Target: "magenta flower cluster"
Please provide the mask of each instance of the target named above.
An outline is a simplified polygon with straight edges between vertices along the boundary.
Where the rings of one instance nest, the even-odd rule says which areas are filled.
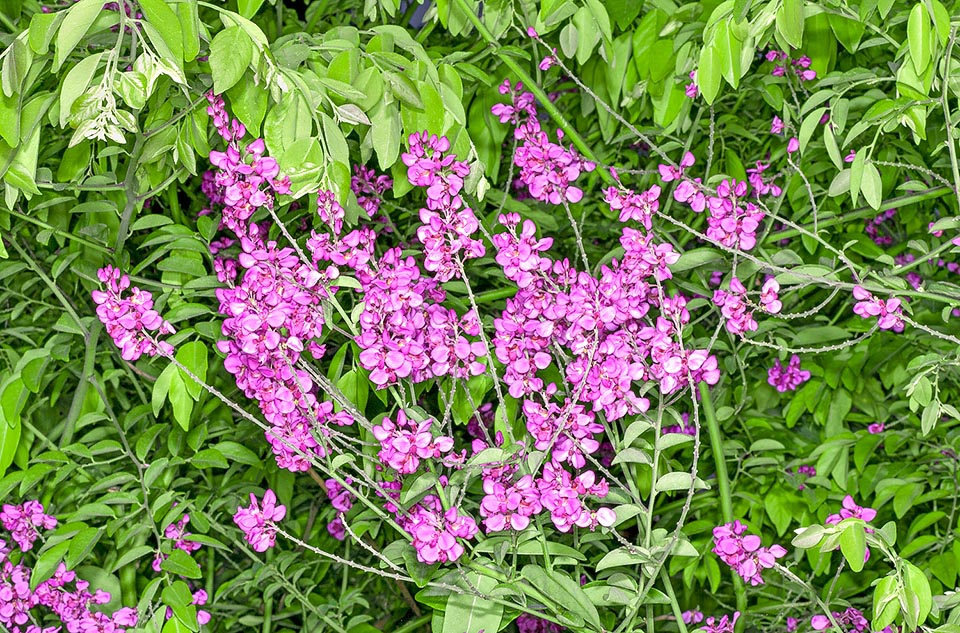
[[[256,400],[271,427],[266,434],[280,467],[295,471],[307,471],[312,456],[326,456],[328,448],[318,440],[332,435],[331,427],[350,425],[354,421],[347,412],[334,412],[332,403],[318,400],[311,376],[297,365],[305,349],[318,359],[325,349],[315,341],[322,335],[324,321],[322,301],[331,297],[340,271],[334,266],[317,267],[318,258],[305,263],[292,248],[281,248],[273,241],[267,240],[265,227],[248,221],[259,208],[273,209],[275,196],[289,191],[288,178],[281,177],[275,160],[264,155],[264,140],[256,139],[243,147],[244,126],[227,115],[222,98],[210,95],[208,109],[223,140],[227,143],[227,152],[211,152],[211,160],[217,168],[214,180],[218,199],[222,198],[223,226],[232,230],[239,240],[241,251],[236,260],[222,260],[217,274],[229,287],[217,289],[221,313],[227,317],[221,326],[225,339],[218,342],[218,349],[226,355],[224,365],[246,397]],[[330,194],[322,191],[318,196],[318,212],[327,223],[342,221],[342,210]]]
[[[811,63],[811,59],[805,55],[792,60],[786,52],[777,50],[771,50],[766,53],[765,58],[768,62],[775,62],[776,64],[771,74],[774,76],[785,76],[788,69],[792,69],[802,81],[813,81],[816,77],[816,72],[810,68]]]
[[[217,169],[214,176],[218,199],[222,199],[222,211],[221,226],[229,228],[240,237],[247,237],[246,232],[248,222],[255,212],[262,208],[272,208],[275,195],[289,193],[290,187],[289,178],[280,176],[278,163],[271,157],[264,156],[265,146],[263,139],[257,139],[241,148],[241,142],[246,133],[244,125],[228,115],[223,97],[210,93],[206,96],[209,104],[207,110],[219,134],[228,145],[225,151],[211,151],[209,160]]]
[[[286,507],[277,503],[276,494],[269,489],[264,493],[262,501],[258,501],[255,494],[250,493],[250,507],[239,506],[233,518],[235,524],[243,530],[245,538],[256,552],[263,552],[275,545],[276,535],[276,523],[284,518],[286,514]]]
[[[461,316],[451,309],[440,305],[447,295],[435,279],[422,275],[413,257],[402,257],[400,248],[391,248],[369,268],[358,266],[356,270],[364,295],[364,306],[360,318],[361,333],[355,339],[362,351],[359,356],[361,366],[370,371],[370,380],[380,388],[406,378],[419,382],[448,375],[461,378],[482,374],[487,367],[480,359],[485,356],[486,348],[477,338],[480,334],[480,321],[472,309]]]
[[[420,209],[419,216],[422,224],[417,230],[417,237],[423,246],[424,258],[424,268],[434,274],[437,281],[442,283],[461,276],[461,260],[482,257],[486,251],[481,241],[470,236],[479,229],[479,223],[471,209],[465,205],[461,193],[470,169],[468,164],[447,153],[451,147],[447,137],[431,136],[426,132],[409,136],[410,149],[400,157],[408,169],[408,178],[411,184],[426,188],[426,207]]]
[[[393,179],[386,175],[377,175],[373,169],[362,165],[354,165],[354,175],[351,178],[351,189],[357,198],[357,202],[370,218],[374,218],[379,211],[384,193],[393,186]]]
[[[151,356],[173,354],[173,348],[169,343],[155,340],[153,335],[173,334],[174,330],[171,324],[164,320],[153,307],[152,294],[137,287],[131,287],[129,278],[111,265],[97,270],[98,278],[105,289],[92,291],[92,299],[97,305],[96,314],[120,351],[123,360],[136,361],[144,354]]]
[[[557,624],[530,614],[522,613],[515,621],[518,633],[562,633],[568,629]]]
[[[203,546],[198,542],[187,539],[192,534],[185,529],[190,520],[189,514],[184,514],[179,520],[167,526],[164,531],[165,538],[173,541],[172,548],[179,549],[190,554],[200,549]],[[160,573],[162,563],[168,556],[162,553],[158,553],[153,562],[152,566],[155,572]]]
[[[445,436],[434,437],[431,431],[433,421],[429,418],[418,423],[407,417],[404,411],[399,410],[393,422],[390,418],[385,418],[372,429],[374,437],[380,442],[381,448],[378,454],[381,460],[402,475],[416,472],[422,460],[438,458],[453,449],[453,439]]]
[[[796,390],[800,385],[810,379],[811,373],[800,368],[800,357],[794,353],[786,366],[781,363],[780,359],[775,360],[774,366],[770,367],[768,371],[768,384],[775,387],[779,393]]]
[[[500,93],[514,98],[513,105],[497,104],[491,110],[503,123],[510,122],[515,123],[514,136],[520,143],[514,153],[513,162],[519,169],[519,178],[527,188],[534,199],[557,205],[564,203],[578,203],[583,197],[583,190],[573,184],[583,173],[593,171],[597,165],[582,158],[572,147],[566,148],[549,140],[549,136],[541,127],[537,117],[532,94],[525,92],[521,83],[512,84],[507,79],[500,87]],[[562,131],[557,130],[558,142],[563,140]]]
[[[347,513],[351,510],[355,496],[336,480],[331,478],[325,481],[326,492],[331,504],[338,513]],[[346,530],[340,514],[327,524],[328,533],[336,539],[341,541],[345,539],[346,535]],[[349,485],[353,483],[352,479],[348,477],[343,481]]]
[[[6,530],[10,532],[13,539],[21,550],[25,552],[31,550],[35,541],[40,537],[40,530],[50,530],[55,528],[57,524],[57,519],[50,515],[45,514],[43,505],[39,501],[32,500],[19,505],[4,504],[3,509],[0,513],[0,522]]]
[[[786,550],[777,544],[767,548],[761,546],[761,540],[759,536],[746,533],[747,528],[738,521],[713,528],[714,545],[713,552],[740,575],[745,581],[754,586],[764,583],[761,574],[764,569],[772,568],[776,563],[777,559],[785,556]]]
[[[892,230],[890,226],[897,213],[897,209],[888,209],[881,212],[873,218],[866,224],[865,231],[868,236],[879,246],[889,246],[893,244]]]
[[[111,593],[98,589],[91,593],[89,583],[77,577],[75,572],[68,569],[64,563],[60,563],[51,577],[31,589],[30,582],[33,571],[22,557],[14,564],[4,541],[0,539],[0,625],[12,633],[53,633],[64,630],[68,633],[123,633],[126,627],[136,627],[138,619],[137,610],[123,607],[110,615],[103,612],[101,606],[111,601]],[[39,535],[38,529],[50,530],[58,524],[56,518],[45,513],[42,504],[32,500],[20,505],[4,504],[0,520],[16,542],[21,552],[30,551]],[[60,625],[43,628],[38,624],[49,619],[51,615],[59,619]],[[49,610],[50,616],[39,609]]]
[[[899,333],[903,331],[904,325],[902,314],[901,300],[895,297],[884,300],[877,297],[859,285],[853,288],[853,295],[857,302],[854,307],[854,313],[864,318],[878,317],[877,326],[883,330],[892,330]]]
[[[864,615],[854,607],[850,607],[841,612],[833,612],[832,614],[837,624],[844,628],[847,633],[865,633],[871,631],[870,624]],[[822,614],[811,617],[811,627],[816,631],[821,631],[830,629],[832,625],[830,618]],[[883,630],[885,631],[891,627]]]
[[[842,508],[839,513],[833,514],[828,517],[825,522],[828,524],[836,524],[845,519],[850,518],[857,518],[869,523],[876,517],[877,513],[875,509],[859,506],[855,501],[851,495],[847,495],[842,501]]]
[[[713,300],[715,304],[721,308],[721,312],[726,321],[726,329],[733,334],[742,335],[758,329],[758,322],[753,318],[753,313],[747,300],[747,290],[738,278],[733,277],[730,282],[728,291],[718,289],[714,291]]]
[[[704,633],[734,633],[737,620],[738,620],[741,612],[735,612],[732,617],[725,615],[719,618],[709,617],[706,620],[700,630]]]

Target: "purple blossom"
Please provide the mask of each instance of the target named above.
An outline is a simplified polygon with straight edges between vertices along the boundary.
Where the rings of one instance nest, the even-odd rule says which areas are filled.
[[[897,298],[892,298],[885,300],[879,299],[859,285],[853,288],[853,297],[858,300],[854,307],[854,313],[864,318],[878,317],[878,328],[883,329],[891,329],[896,332],[902,332],[904,328],[902,317],[901,299]]]
[[[786,367],[782,365],[779,359],[776,359],[773,367],[769,368],[768,373],[768,383],[776,388],[778,392],[783,392],[796,390],[800,385],[810,379],[811,373],[808,371],[800,369],[800,358],[796,355],[792,355],[791,359]]]
[[[50,530],[56,527],[58,521],[55,517],[45,514],[43,505],[39,501],[31,500],[19,505],[4,504],[0,517],[3,527],[10,532],[13,539],[23,552],[31,550],[36,539],[40,537],[40,530]],[[0,561],[4,557],[0,556]]]
[[[173,334],[174,330],[171,324],[164,320],[153,308],[152,294],[137,287],[131,287],[129,278],[111,265],[98,270],[98,278],[106,290],[96,290],[91,293],[93,300],[97,305],[97,315],[116,345],[121,349],[121,355],[124,360],[135,361],[145,353],[152,357],[158,354],[170,355],[173,351],[172,345],[165,342],[155,342],[151,333],[162,334]],[[129,296],[125,291],[130,288]]]
[[[777,544],[767,548],[761,547],[761,540],[759,536],[748,534],[744,536],[747,528],[738,521],[715,527],[713,533],[715,546],[713,550],[725,563],[735,570],[748,583],[755,586],[764,583],[761,574],[764,568],[772,568],[776,563],[776,559],[783,557],[786,553],[785,549]]]
[[[262,502],[259,502],[254,494],[250,492],[250,506],[246,508],[239,506],[233,518],[236,525],[244,531],[244,537],[256,552],[263,552],[275,545],[276,535],[276,529],[275,522],[282,520],[286,514],[286,506],[276,504],[277,499],[274,492],[268,489],[264,494]]]

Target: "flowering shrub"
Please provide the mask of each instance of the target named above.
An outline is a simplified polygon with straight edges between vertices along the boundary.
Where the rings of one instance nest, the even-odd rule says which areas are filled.
[[[958,628],[958,366],[960,165],[956,147],[955,18],[941,2],[809,2],[637,3],[589,0],[304,2],[21,1],[0,8],[0,146],[3,363],[0,373],[0,626],[17,633],[244,630],[373,633],[858,631],[948,633]]]

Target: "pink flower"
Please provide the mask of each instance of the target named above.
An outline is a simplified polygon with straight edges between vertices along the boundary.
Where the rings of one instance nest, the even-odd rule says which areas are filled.
[[[782,308],[782,304],[779,300],[778,293],[780,289],[779,283],[775,279],[771,277],[764,284],[761,291],[760,301],[765,311],[771,314],[778,314]]]
[[[145,353],[152,357],[158,354],[170,355],[174,352],[172,346],[165,342],[155,342],[153,338],[154,334],[173,334],[174,330],[171,324],[161,318],[153,308],[152,294],[137,287],[131,287],[129,278],[111,265],[98,270],[98,277],[101,283],[105,285],[105,290],[96,290],[91,293],[94,301],[97,305],[97,316],[104,325],[107,332],[121,350],[122,358],[129,361],[137,360]],[[130,289],[129,295],[125,292]]]
[[[748,534],[744,536],[747,528],[738,521],[714,528],[713,533],[715,546],[713,552],[732,568],[746,581],[755,586],[764,583],[761,575],[762,569],[774,567],[777,559],[785,556],[786,550],[777,544],[767,548],[761,547],[761,540],[759,536]]]
[[[778,116],[774,116],[771,125],[771,133],[775,134],[779,134],[783,132],[784,128],[784,124],[782,120]]]
[[[780,392],[792,391],[797,389],[799,385],[807,381],[811,376],[810,371],[800,370],[800,358],[796,355],[792,355],[788,365],[784,368],[779,359],[775,359],[775,365],[768,370],[768,384],[775,387]]]
[[[885,427],[883,422],[879,422],[877,423],[873,423],[868,426],[868,432],[871,434],[878,434],[883,432]]]
[[[691,82],[685,86],[685,94],[688,98],[695,99],[699,94],[699,90],[696,81],[696,71],[691,71],[689,75]]]
[[[861,507],[857,505],[852,496],[846,495],[842,502],[842,510],[837,514],[830,515],[826,520],[826,524],[838,524],[842,519],[853,518],[859,518],[866,522],[872,521],[877,516],[877,511],[871,508]]]
[[[708,617],[702,629],[705,633],[734,633],[736,623],[740,615],[740,612],[735,612],[732,617],[725,615],[718,620],[713,617]]]
[[[250,506],[246,508],[239,506],[232,520],[244,531],[245,538],[257,552],[263,552],[275,545],[276,533],[275,522],[282,520],[286,513],[286,506],[276,504],[277,499],[274,492],[268,489],[264,494],[261,507],[254,493],[250,494]]]
[[[373,426],[373,435],[381,444],[381,449],[378,454],[381,459],[400,474],[409,474],[415,472],[423,459],[438,458],[444,453],[451,451],[453,447],[453,438],[441,436],[434,438],[431,432],[432,420],[428,419],[419,423],[415,422],[407,417],[402,409],[395,416],[396,423],[385,417],[379,425]]]
[[[902,332],[904,328],[902,317],[901,299],[893,298],[885,300],[879,299],[861,286],[855,286],[853,290],[853,297],[858,300],[854,307],[854,313],[864,318],[878,317],[878,328],[883,329],[891,329],[896,332]]]
[[[799,150],[800,146],[799,141],[796,137],[792,137],[788,140],[787,149],[787,153],[793,153]]]
[[[56,527],[58,519],[44,513],[44,506],[38,501],[32,500],[19,505],[4,504],[0,517],[3,527],[10,532],[13,539],[18,545],[21,551],[25,552],[31,550],[35,541],[40,535],[40,530],[50,530]],[[0,562],[4,557],[0,555]]]
[[[544,57],[539,64],[539,69],[542,71],[546,71],[550,68],[557,63],[556,53],[556,49],[553,49],[552,54]]]

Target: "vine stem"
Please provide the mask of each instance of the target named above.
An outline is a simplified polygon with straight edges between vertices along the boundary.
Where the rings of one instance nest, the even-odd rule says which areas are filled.
[[[686,625],[682,617],[682,612],[675,594],[670,577],[665,567],[660,567],[660,575],[665,587],[680,633],[687,633]]]
[[[494,50],[494,54],[501,60],[535,97],[550,117],[563,131],[580,153],[588,160],[598,164],[603,163],[596,156],[590,147],[549,98],[533,77],[528,74],[511,56],[504,54],[500,48],[498,41],[483,23],[474,10],[466,0],[457,0],[457,4],[464,12],[467,18],[475,27],[480,35]],[[614,186],[618,183],[607,170],[601,168],[596,171],[607,185]]]
[[[725,523],[732,523],[734,519],[729,478],[723,450],[722,437],[708,386],[705,382],[701,382],[698,387],[701,400],[701,405],[709,435],[709,439],[716,467],[716,475],[718,491],[720,498],[722,516]],[[731,570],[734,580],[737,610],[743,614],[746,610],[746,593],[744,584],[735,570]]]

